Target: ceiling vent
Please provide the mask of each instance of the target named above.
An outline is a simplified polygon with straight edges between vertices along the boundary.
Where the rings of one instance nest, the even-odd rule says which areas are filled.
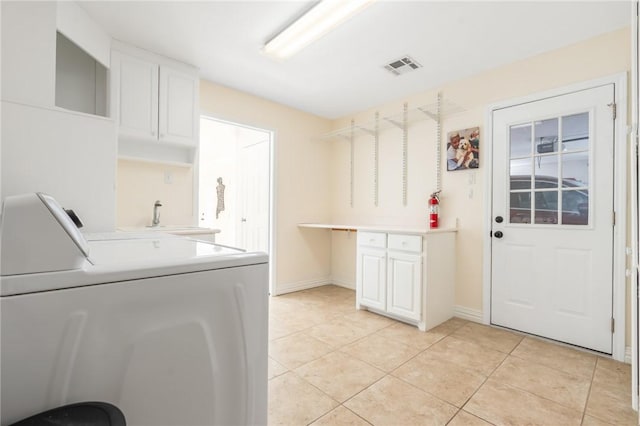
[[[396,76],[408,73],[422,67],[422,66],[407,54],[399,59],[395,60],[383,67]]]

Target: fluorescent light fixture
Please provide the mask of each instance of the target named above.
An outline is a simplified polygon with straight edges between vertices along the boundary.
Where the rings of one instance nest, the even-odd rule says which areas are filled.
[[[340,24],[347,20],[372,2],[374,0],[322,0],[306,13],[265,45],[263,51],[268,55],[280,58],[286,58],[294,54],[307,45],[321,37]]]

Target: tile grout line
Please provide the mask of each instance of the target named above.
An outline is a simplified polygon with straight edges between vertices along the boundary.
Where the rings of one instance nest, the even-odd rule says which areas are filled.
[[[584,422],[584,421],[586,414],[587,408],[591,394],[592,389],[598,362],[597,358],[593,368],[592,375],[586,400],[581,419],[581,426]]]

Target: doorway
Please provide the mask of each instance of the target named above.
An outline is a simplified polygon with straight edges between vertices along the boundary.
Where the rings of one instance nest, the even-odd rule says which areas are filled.
[[[216,236],[216,243],[240,248],[249,251],[271,252],[271,163],[272,135],[271,131],[202,116],[200,122],[199,187],[198,185],[199,226],[221,230]]]
[[[492,108],[490,119],[493,143],[491,149],[489,218],[488,271],[485,284],[485,321],[497,325],[613,355],[618,359],[624,356],[624,275],[620,276],[616,260],[619,256],[620,234],[624,251],[624,203],[619,196],[620,174],[625,174],[617,148],[620,130],[615,118],[615,104],[619,101],[622,82],[593,83]]]

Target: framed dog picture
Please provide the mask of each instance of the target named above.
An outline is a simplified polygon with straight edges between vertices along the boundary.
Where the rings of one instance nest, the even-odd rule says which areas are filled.
[[[471,169],[475,169],[479,167],[479,150],[480,136],[479,127],[465,129],[449,132],[447,135],[447,171]]]

